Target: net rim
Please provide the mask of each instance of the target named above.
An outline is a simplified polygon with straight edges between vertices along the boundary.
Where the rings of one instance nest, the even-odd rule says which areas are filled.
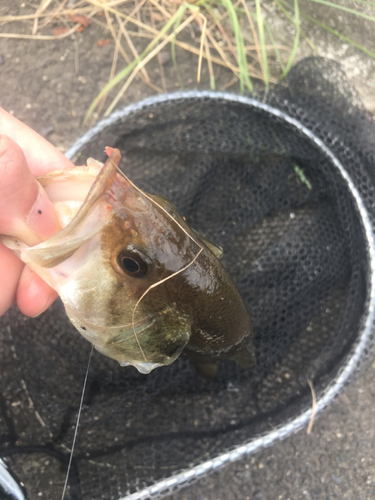
[[[317,398],[315,410],[316,415],[329,405],[342,390],[348,381],[359,367],[360,359],[365,352],[371,333],[375,317],[375,239],[370,217],[361,195],[350,176],[342,164],[321,139],[299,121],[277,108],[252,97],[208,90],[200,91],[193,90],[162,94],[146,98],[114,112],[108,117],[103,119],[90,129],[71,146],[65,153],[68,159],[73,159],[80,149],[106,128],[134,113],[156,105],[180,100],[195,99],[208,99],[225,101],[243,105],[266,112],[289,125],[307,138],[326,155],[344,180],[356,206],[361,220],[366,249],[368,267],[370,274],[367,278],[367,298],[358,337],[353,345],[343,368]],[[277,441],[285,438],[302,428],[311,418],[312,410],[308,409],[285,423],[258,437],[191,468],[180,472],[132,494],[121,497],[117,500],[144,500],[163,496],[182,488],[184,484],[192,482],[224,466],[271,445]],[[333,138],[332,145],[336,143],[339,138]]]

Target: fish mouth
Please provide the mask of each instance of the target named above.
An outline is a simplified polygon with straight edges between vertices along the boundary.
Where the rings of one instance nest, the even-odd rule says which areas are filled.
[[[107,223],[112,211],[112,207],[106,200],[104,195],[109,192],[116,178],[117,172],[117,165],[113,160],[111,155],[99,171],[92,184],[85,198],[77,212],[67,225],[59,232],[47,240],[37,245],[30,247],[26,247],[25,255],[21,257],[24,262],[44,268],[48,269],[53,268],[65,261],[70,257],[86,242],[95,236],[103,227]],[[62,171],[61,176],[66,175]],[[50,199],[54,203],[56,200]]]

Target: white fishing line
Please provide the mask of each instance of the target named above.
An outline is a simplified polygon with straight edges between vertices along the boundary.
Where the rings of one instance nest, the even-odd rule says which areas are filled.
[[[90,366],[93,350],[93,345],[91,349],[85,376],[79,408],[75,430],[72,445],[71,452],[69,460],[68,467],[61,499],[64,500],[65,495],[67,487],[69,476],[73,455],[76,440],[78,429],[83,402],[87,381]]]

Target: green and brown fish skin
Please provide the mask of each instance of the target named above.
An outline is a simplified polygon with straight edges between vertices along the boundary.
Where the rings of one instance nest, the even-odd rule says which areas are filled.
[[[90,159],[87,166],[73,172],[55,172],[40,179],[42,185],[54,203],[63,228],[58,234],[45,242],[33,247],[28,247],[14,238],[2,237],[4,242],[59,293],[69,317],[80,333],[91,342],[97,350],[125,365],[133,365],[144,374],[159,366],[169,365],[183,352],[206,374],[214,373],[217,361],[224,358],[234,358],[246,367],[254,363],[251,322],[243,300],[230,277],[216,256],[221,250],[190,228],[172,203],[164,198],[143,193],[129,180],[121,176],[117,169],[121,156],[119,150],[107,148],[109,157],[104,166]],[[63,185],[68,186],[64,195]]]

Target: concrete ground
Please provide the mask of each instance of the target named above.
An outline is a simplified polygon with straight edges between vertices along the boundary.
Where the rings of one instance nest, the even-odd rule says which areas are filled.
[[[228,499],[259,500],[297,500],[317,499],[370,500],[375,498],[375,363],[370,363],[366,370],[327,411],[318,418],[310,435],[303,430],[272,447],[240,461],[204,479],[174,495],[172,500],[224,500]],[[21,40],[0,37],[0,105],[41,133],[63,151],[82,131],[80,124],[90,103],[108,78],[112,58],[113,46],[97,47],[96,40],[110,37],[100,26],[92,25],[89,29],[78,35],[56,42]],[[351,80],[357,86],[369,109],[375,110],[375,60],[316,27],[309,33],[321,54],[341,61]],[[357,40],[375,53],[375,30],[369,21],[346,17],[341,13],[329,16],[314,4],[309,4],[311,12],[334,28],[344,27],[346,35]],[[21,0],[1,0],[0,15],[35,11],[35,6]],[[137,100],[154,92],[138,79],[119,105]],[[182,55],[183,72],[187,77],[187,86],[195,86],[196,62],[186,55]],[[169,90],[177,89],[172,66],[166,55],[165,71]],[[217,68],[218,81],[223,85],[232,78],[228,71]],[[22,32],[22,27],[12,24],[0,26],[0,32]],[[310,53],[310,47],[303,41],[299,57]],[[207,86],[207,76],[204,72],[202,86]],[[353,7],[354,2],[339,2]],[[292,36],[285,31],[284,37]]]
[[[315,421],[312,433],[308,436],[304,430],[252,456],[233,464],[174,495],[172,500],[334,500],[371,500],[375,498],[375,362],[358,378],[334,404]]]

